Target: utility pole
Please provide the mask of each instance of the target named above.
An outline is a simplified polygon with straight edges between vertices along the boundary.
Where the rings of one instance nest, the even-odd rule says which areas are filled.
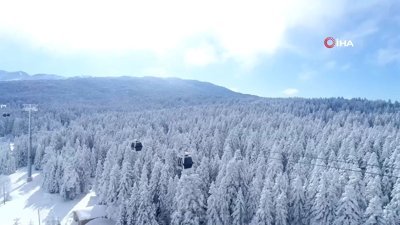
[[[38,219],[39,225],[41,225],[40,213],[40,209],[38,209]]]
[[[29,140],[28,157],[28,173],[27,182],[31,182],[32,180],[32,163],[31,156],[32,144],[31,127],[31,112],[34,112],[38,110],[37,107],[37,105],[33,104],[25,104],[24,103],[23,108],[24,111],[28,111],[29,117],[29,127],[28,125],[29,133]]]
[[[6,185],[4,182],[3,189],[3,202],[5,206],[6,203]]]

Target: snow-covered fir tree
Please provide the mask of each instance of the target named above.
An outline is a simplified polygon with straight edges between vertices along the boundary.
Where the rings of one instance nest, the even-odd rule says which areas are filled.
[[[188,174],[184,173],[181,178],[178,184],[176,196],[176,208],[172,215],[172,224],[183,225],[189,224],[198,225],[204,224],[206,221],[206,207],[204,204],[204,199],[205,197],[201,191],[201,182],[200,177],[196,174]]]

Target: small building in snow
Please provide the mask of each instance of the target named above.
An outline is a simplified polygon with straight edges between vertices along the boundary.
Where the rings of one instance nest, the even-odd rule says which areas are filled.
[[[96,205],[94,206],[88,207],[80,209],[74,210],[73,213],[73,218],[75,222],[79,225],[85,225],[89,222],[95,219],[102,218],[106,218],[106,206],[102,205]]]
[[[94,219],[87,223],[86,225],[115,225],[115,222],[112,220],[104,218],[96,218],[98,219]]]

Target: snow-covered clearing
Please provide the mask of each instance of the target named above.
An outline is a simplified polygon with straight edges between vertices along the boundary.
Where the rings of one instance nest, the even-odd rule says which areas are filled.
[[[51,194],[44,192],[41,188],[42,177],[40,173],[36,171],[33,174],[33,181],[29,183],[26,182],[27,175],[25,167],[24,168],[9,176],[11,180],[11,200],[4,205],[2,202],[0,205],[0,225],[13,225],[16,219],[19,219],[19,225],[39,225],[39,213],[40,217],[41,225],[44,225],[48,219],[59,219],[62,225],[70,225],[72,220],[71,214],[72,210],[94,205],[96,202],[96,197],[94,191],[85,196],[81,196],[73,201],[65,201],[57,194]]]

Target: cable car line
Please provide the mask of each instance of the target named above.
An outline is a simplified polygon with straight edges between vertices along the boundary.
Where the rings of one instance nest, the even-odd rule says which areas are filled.
[[[343,160],[333,159],[327,159],[315,156],[313,156],[310,154],[306,154],[301,157],[304,157],[314,159],[327,160],[349,164],[358,165],[358,163],[348,162]],[[399,167],[391,166],[386,166],[382,165],[382,166],[370,164],[366,163],[365,165],[367,166],[376,167],[382,169],[387,169],[400,170],[400,168]],[[284,152],[271,152],[269,153],[277,154],[281,154]],[[291,154],[293,154],[292,152]]]
[[[309,163],[305,163],[298,161],[299,162],[292,161],[288,161],[288,163],[296,164],[297,163],[307,165],[318,166],[323,167],[330,168],[347,171],[358,172],[362,172],[362,170],[357,170],[346,168],[332,166],[326,165],[317,164]],[[382,176],[392,177],[397,179],[400,178],[399,176],[390,175],[382,174],[371,172],[366,171],[363,173],[368,174]],[[278,158],[269,157],[269,159],[279,160],[283,160]]]
[[[184,152],[183,156],[178,158],[178,166],[184,167],[182,168],[184,169],[188,169],[192,168],[193,164],[193,160],[189,152]],[[143,145],[140,141],[136,140],[135,141],[131,143],[131,149],[136,151],[138,152],[142,150],[143,146]]]

